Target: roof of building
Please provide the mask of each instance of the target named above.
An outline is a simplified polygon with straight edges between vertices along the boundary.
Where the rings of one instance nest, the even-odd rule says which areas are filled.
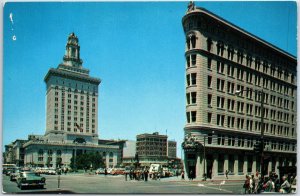
[[[270,43],[243,29],[239,27],[217,15],[211,12],[204,8],[200,7],[195,7],[194,9],[187,11],[186,15],[183,17],[182,22],[183,23],[187,17],[191,15],[196,14],[202,13],[220,22],[229,27],[230,27],[236,31],[237,31],[249,37],[266,46],[284,55],[292,60],[297,61],[297,57],[285,51]]]

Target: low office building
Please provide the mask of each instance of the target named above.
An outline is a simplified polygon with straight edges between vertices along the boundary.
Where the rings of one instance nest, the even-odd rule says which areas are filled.
[[[151,163],[158,163],[164,165],[168,165],[167,146],[167,135],[159,135],[157,131],[152,134],[147,134],[149,133],[141,134],[136,136],[136,152],[138,156],[140,164],[143,166],[150,166]]]

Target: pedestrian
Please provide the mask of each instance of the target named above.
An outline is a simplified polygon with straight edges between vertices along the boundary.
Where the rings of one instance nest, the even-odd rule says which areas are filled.
[[[145,181],[148,181],[148,170],[145,170],[144,173],[144,177]]]
[[[253,178],[249,176],[249,193],[251,194],[253,190]]]
[[[182,171],[181,174],[181,178],[183,181],[185,177],[184,176],[184,171]]]
[[[193,180],[193,170],[190,170],[190,174],[189,179],[192,180]]]
[[[132,170],[130,168],[129,175],[130,180],[132,180]]]
[[[287,176],[283,176],[282,178],[283,182],[281,186],[280,193],[289,193],[289,191],[291,187],[291,186],[286,177]]]
[[[275,192],[279,192],[280,188],[281,184],[280,186],[280,181],[278,176],[276,173],[274,177],[275,178],[274,182],[275,186]]]
[[[126,171],[125,173],[125,181],[127,181],[127,177],[128,173]]]
[[[245,195],[246,194],[249,193],[250,184],[250,180],[248,176],[249,175],[246,175],[246,179],[243,186],[244,190]]]
[[[250,184],[251,188],[251,193],[255,193],[256,184],[256,180],[254,176],[254,174],[252,174],[251,177],[251,186]]]
[[[275,185],[272,179],[272,177],[269,177],[269,179],[265,186],[264,192],[275,192]]]
[[[228,170],[225,171],[226,179],[228,179],[228,172],[229,174]]]
[[[104,173],[106,177],[107,174],[107,168],[105,168]]]

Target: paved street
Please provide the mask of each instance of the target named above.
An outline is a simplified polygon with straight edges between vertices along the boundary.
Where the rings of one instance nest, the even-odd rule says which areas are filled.
[[[125,181],[125,176],[109,176],[99,175],[77,174],[70,174],[66,175],[61,175],[60,189],[58,189],[58,176],[46,176],[46,185],[44,189],[32,189],[20,190],[15,182],[10,182],[8,176],[3,176],[3,191],[6,193],[55,193],[59,192],[66,193],[78,193],[107,194],[111,193],[128,194],[141,194],[145,193],[150,194],[165,194],[169,193],[172,194],[176,193],[181,194],[210,193],[219,194],[241,194],[243,181],[226,181],[225,184],[220,185],[220,181],[210,182],[190,181],[182,180],[178,177],[167,178],[159,180],[151,180],[147,182],[131,180],[133,181]]]

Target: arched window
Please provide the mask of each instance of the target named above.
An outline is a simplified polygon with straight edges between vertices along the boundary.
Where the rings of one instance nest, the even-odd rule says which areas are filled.
[[[113,152],[110,152],[109,155],[110,158],[113,157]]]
[[[62,153],[61,150],[57,150],[57,156],[61,156]]]
[[[68,92],[71,92],[71,88],[68,88]]]
[[[55,90],[58,90],[58,86],[55,86]]]

